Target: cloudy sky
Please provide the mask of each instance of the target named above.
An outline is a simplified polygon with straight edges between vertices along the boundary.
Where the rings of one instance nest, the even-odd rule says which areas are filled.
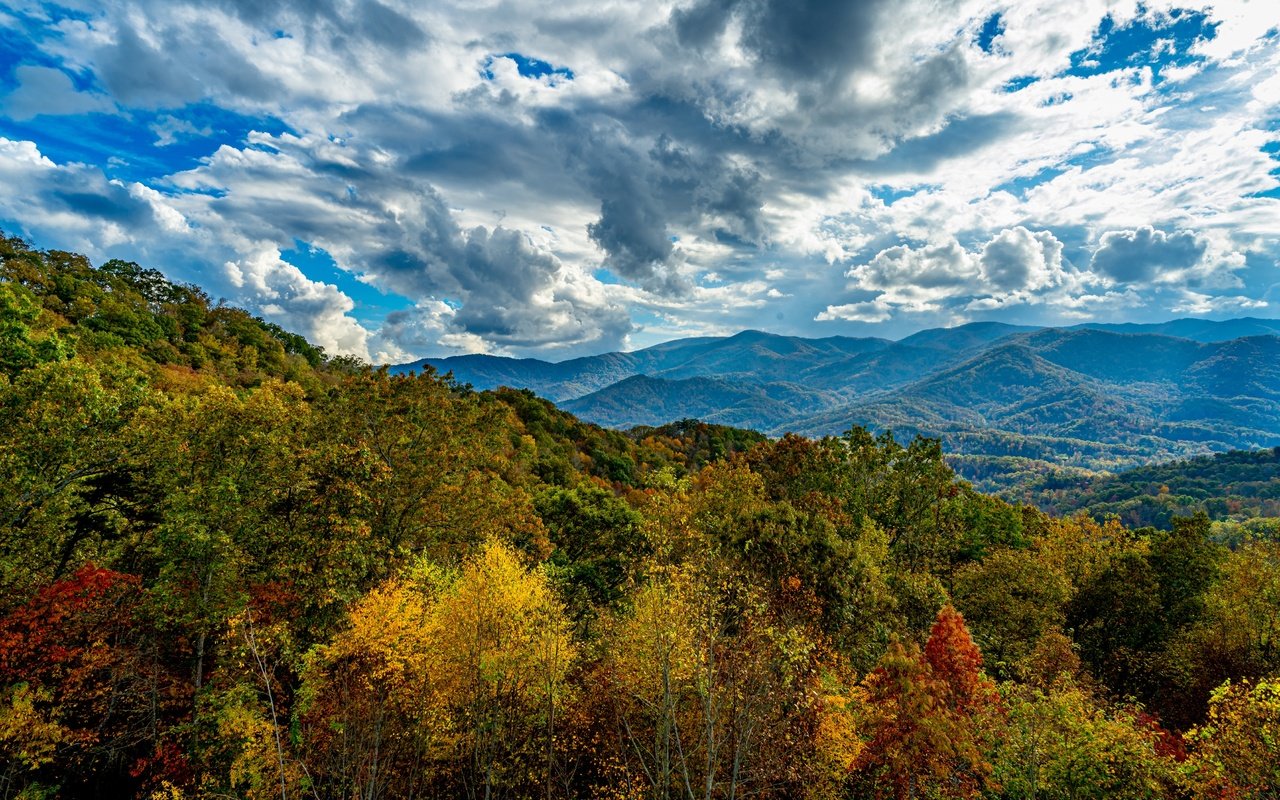
[[[904,335],[921,328],[987,319],[1038,324],[1280,314],[1280,4],[1273,0],[1078,0],[707,0],[657,1],[151,0],[0,2],[0,227],[39,246],[134,260],[261,314],[334,351],[382,361],[479,351],[553,359],[751,328],[801,335]]]

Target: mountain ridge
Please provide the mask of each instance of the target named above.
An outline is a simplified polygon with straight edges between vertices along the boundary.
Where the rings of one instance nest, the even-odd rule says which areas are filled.
[[[629,353],[608,353],[556,362],[477,355],[432,359],[391,368],[404,373],[425,364],[479,390],[507,386],[534,391],[586,420],[618,429],[690,418],[754,429],[775,436],[791,431],[809,436],[836,435],[855,425],[940,438],[958,455],[988,457],[1032,455],[1063,466],[1108,469],[1209,452],[1280,445],[1280,320],[1248,318],[1215,321],[1186,318],[1159,323],[1083,324],[1064,327],[1036,327],[987,322],[924,330],[895,341],[873,337],[803,338],[750,330],[730,336],[675,340]]]

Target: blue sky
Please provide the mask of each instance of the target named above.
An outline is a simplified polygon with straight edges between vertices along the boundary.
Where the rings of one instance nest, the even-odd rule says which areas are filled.
[[[920,328],[989,319],[1031,324],[1280,314],[1280,9],[1259,1],[1188,2],[933,0],[705,0],[607,5],[590,2],[401,3],[396,0],[139,0],[45,3],[0,2],[0,224],[40,246],[136,260],[298,331],[331,350],[381,361],[478,351],[556,359],[750,327],[802,335],[904,335]]]

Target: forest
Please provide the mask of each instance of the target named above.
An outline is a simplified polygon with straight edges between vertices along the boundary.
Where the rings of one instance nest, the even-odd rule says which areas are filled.
[[[939,441],[852,429],[841,436],[776,438],[693,421],[620,433],[584,423],[525,390],[474,391],[434,372],[402,376],[323,352],[297,336],[131,262],[102,263],[0,236],[0,798],[652,798],[1038,798],[1272,798],[1280,791],[1280,540],[1264,525],[1223,537],[1205,513],[1169,517],[1167,527],[1125,527],[1116,517],[1056,516],[976,492],[949,468]]]

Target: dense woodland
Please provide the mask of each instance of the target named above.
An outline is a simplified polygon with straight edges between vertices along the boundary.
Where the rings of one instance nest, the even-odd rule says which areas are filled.
[[[775,439],[694,422],[621,434],[584,424],[526,391],[474,392],[437,375],[397,376],[325,354],[298,337],[134,264],[39,251],[12,237],[0,242],[0,797],[198,798],[1268,798],[1280,787],[1280,542],[1247,530],[1224,542],[1204,514],[1171,519],[1168,531],[1048,514],[977,493],[955,477],[935,440],[900,442],[856,428],[842,437]]]
[[[1083,510],[1100,519],[1114,514],[1126,525],[1168,528],[1176,516],[1188,516],[1202,509],[1211,519],[1231,523],[1247,523],[1257,531],[1275,523],[1280,515],[1280,447],[1262,450],[1229,452],[1140,467],[1114,474],[1093,475],[1079,471],[1049,470],[1026,481],[1023,485],[1004,492],[1008,496],[1024,498],[1053,513],[1068,514]]]

